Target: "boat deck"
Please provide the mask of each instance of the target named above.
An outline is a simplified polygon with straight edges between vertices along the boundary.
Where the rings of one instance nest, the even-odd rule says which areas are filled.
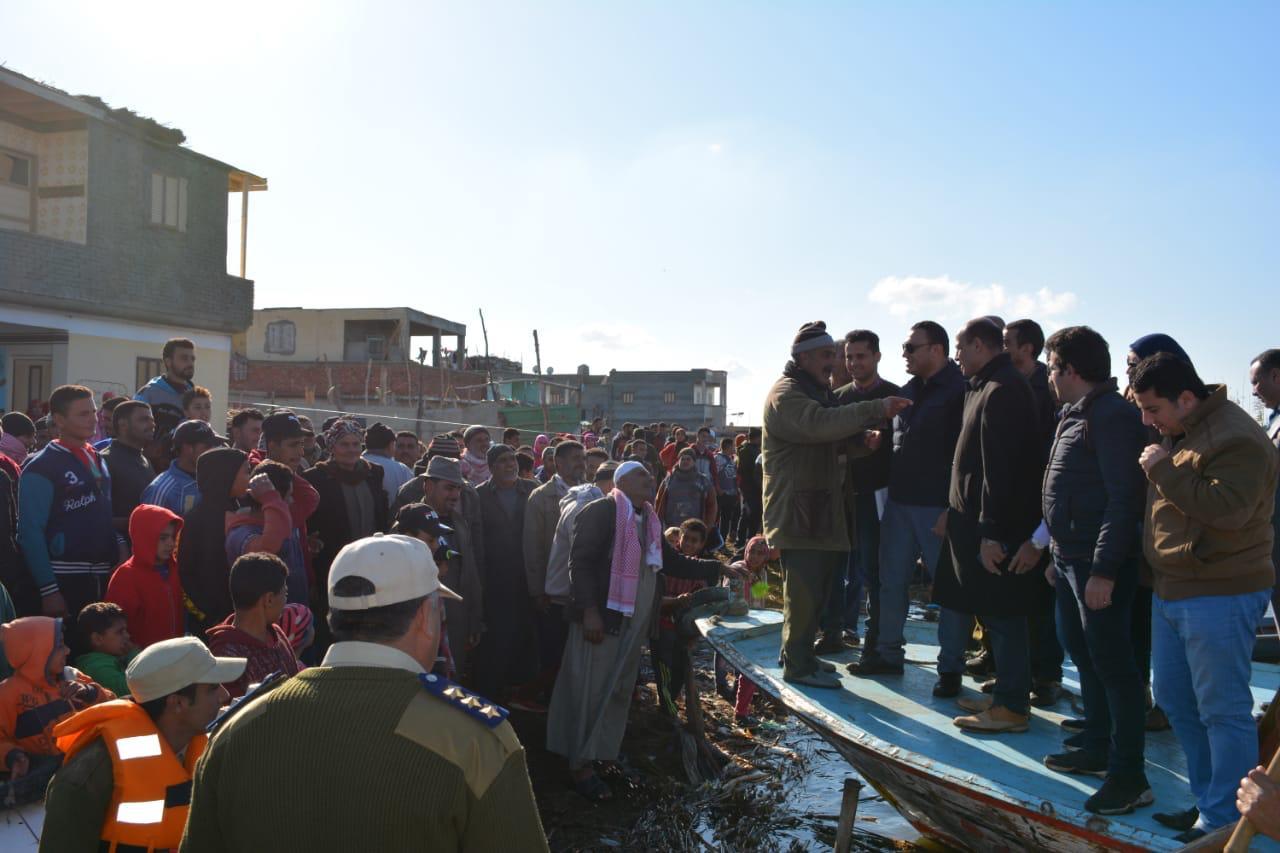
[[[850,748],[841,751],[867,777],[866,763],[884,755],[901,774],[930,779],[1000,811],[1008,803],[1066,824],[1090,827],[1090,834],[1126,846],[1176,850],[1171,831],[1152,820],[1153,812],[1179,810],[1193,805],[1188,786],[1184,756],[1171,730],[1146,735],[1147,775],[1156,796],[1156,805],[1130,815],[1103,819],[1083,812],[1083,801],[1101,785],[1101,779],[1066,775],[1050,771],[1041,763],[1045,755],[1063,751],[1061,719],[1076,715],[1065,697],[1053,710],[1032,709],[1031,729],[1027,733],[998,736],[969,734],[954,726],[951,719],[962,713],[953,700],[933,698],[931,690],[936,680],[936,624],[914,619],[908,621],[905,676],[853,677],[841,665],[858,658],[855,649],[825,659],[836,662],[844,690],[830,690],[783,683],[778,658],[782,614],[775,611],[753,611],[745,617],[703,621],[704,632],[717,648],[727,643],[754,669],[761,688],[782,700],[822,733],[849,742]],[[1253,692],[1256,703],[1270,702],[1280,684],[1280,666],[1254,664]],[[1078,676],[1068,657],[1063,686],[1078,695]],[[962,695],[980,696],[976,682],[966,676]],[[896,794],[870,778],[892,800]],[[919,825],[908,808],[905,815]]]
[[[24,853],[38,850],[39,837],[43,826],[44,812],[42,803],[34,803],[0,811],[0,851],[7,853]]]

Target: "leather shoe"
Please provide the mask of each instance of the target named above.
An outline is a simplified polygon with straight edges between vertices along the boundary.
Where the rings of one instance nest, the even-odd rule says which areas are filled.
[[[1206,831],[1195,827],[1193,827],[1175,836],[1174,839],[1180,843],[1187,844],[1202,838],[1207,834]]]
[[[1151,816],[1158,823],[1171,829],[1186,831],[1193,828],[1199,817],[1198,807],[1193,806],[1186,810],[1178,812],[1156,813]]]
[[[825,671],[816,671],[805,675],[790,677],[784,675],[784,681],[817,688],[836,689],[841,688],[841,681],[835,676]]]
[[[966,731],[991,734],[1027,732],[1029,725],[1029,715],[1016,713],[1002,706],[994,706],[978,714],[953,718],[954,725]]]
[[[851,674],[863,676],[888,675],[904,675],[904,664],[893,664],[877,657],[864,655],[860,661],[848,664],[847,669]]]
[[[1035,684],[1030,695],[1030,704],[1036,707],[1043,708],[1053,707],[1064,694],[1060,682],[1045,681]]]
[[[993,699],[989,696],[965,696],[959,698],[956,703],[961,709],[975,714],[979,714],[989,709],[993,706]]]
[[[824,635],[821,639],[816,642],[813,650],[815,655],[829,655],[842,653],[845,649],[845,645],[839,635]]]
[[[956,673],[941,673],[938,680],[932,690],[932,695],[937,698],[954,698],[960,694],[962,683],[962,679],[960,674]]]

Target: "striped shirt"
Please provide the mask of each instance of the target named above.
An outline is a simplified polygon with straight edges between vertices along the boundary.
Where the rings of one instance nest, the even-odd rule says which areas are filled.
[[[165,507],[183,518],[200,502],[200,492],[195,478],[180,468],[175,460],[167,470],[155,478],[142,492],[141,503]]]

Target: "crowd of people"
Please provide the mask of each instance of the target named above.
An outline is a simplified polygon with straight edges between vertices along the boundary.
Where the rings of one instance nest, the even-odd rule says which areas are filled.
[[[861,655],[847,668],[857,678],[902,676],[909,587],[921,567],[939,611],[936,698],[957,698],[956,726],[968,732],[1003,735],[1028,731],[1031,707],[1058,704],[1065,651],[1078,669],[1084,715],[1065,719],[1064,750],[1043,757],[1050,770],[1104,779],[1084,808],[1103,815],[1126,814],[1155,801],[1144,770],[1145,731],[1171,726],[1185,754],[1194,805],[1153,815],[1189,842],[1248,813],[1275,811],[1280,790],[1257,769],[1260,742],[1249,678],[1256,633],[1275,592],[1280,522],[1276,500],[1280,418],[1280,350],[1268,349],[1250,363],[1251,390],[1267,410],[1264,425],[1227,398],[1226,386],[1203,383],[1186,351],[1166,334],[1145,335],[1128,347],[1126,388],[1112,378],[1110,345],[1089,326],[1064,327],[1046,338],[1037,322],[988,316],[968,321],[953,340],[935,321],[914,323],[901,347],[909,382],[899,389],[878,376],[879,336],[861,329],[836,342],[821,322],[804,325],[794,339],[791,360],[767,399],[763,422],[764,535],[780,552],[784,584],[783,678],[818,689],[842,686],[826,654],[861,644]],[[982,677],[983,697],[961,696],[965,672]],[[868,607],[865,639],[856,630],[864,594]]]
[[[783,677],[814,688],[840,687],[830,655],[860,646],[854,677],[902,675],[911,582],[922,566],[940,609],[937,697],[959,697],[964,673],[989,675],[982,700],[963,699],[957,727],[987,734],[1026,731],[1031,707],[1059,702],[1065,652],[1079,669],[1084,717],[1068,720],[1064,751],[1044,758],[1050,769],[1105,778],[1086,808],[1115,815],[1153,802],[1143,769],[1143,731],[1167,718],[1186,752],[1195,807],[1156,816],[1189,839],[1236,818],[1236,785],[1258,761],[1249,679],[1253,635],[1275,587],[1277,448],[1280,444],[1280,350],[1267,350],[1251,364],[1254,391],[1270,409],[1269,432],[1197,374],[1187,353],[1164,334],[1133,342],[1125,391],[1111,378],[1109,345],[1089,327],[1063,328],[1047,339],[1036,322],[983,317],[966,324],[953,342],[935,321],[914,324],[901,348],[910,380],[901,388],[879,376],[880,337],[861,329],[836,342],[819,322],[804,326],[764,407],[763,426],[718,436],[710,425],[584,423],[578,433],[534,436],[477,424],[430,438],[341,414],[316,424],[292,410],[237,409],[215,428],[211,393],[195,384],[195,344],[173,338],[162,349],[164,370],[130,398],[101,401],[82,385],[55,388],[42,418],[8,412],[0,422],[0,691],[0,800],[10,804],[46,797],[45,848],[95,850],[100,843],[198,851],[244,849],[265,833],[291,838],[282,850],[361,844],[396,849],[425,834],[443,847],[546,849],[521,746],[505,717],[511,709],[545,716],[548,750],[564,757],[572,786],[592,802],[613,797],[599,765],[617,761],[647,648],[660,709],[674,717],[697,696],[690,669],[691,615],[763,605],[767,562],[779,562],[784,578]],[[718,660],[717,683],[748,727],[755,686]],[[332,773],[323,778],[294,773],[320,741]],[[1239,808],[1273,807],[1256,777]],[[315,821],[305,816],[355,809],[365,820]],[[262,812],[266,790],[288,808]]]

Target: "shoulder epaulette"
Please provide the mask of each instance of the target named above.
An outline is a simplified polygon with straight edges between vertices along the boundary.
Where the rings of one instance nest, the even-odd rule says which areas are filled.
[[[495,728],[508,718],[508,710],[476,694],[469,691],[441,676],[429,673],[422,673],[418,678],[426,691],[457,709],[464,712],[490,728]]]
[[[283,671],[277,671],[268,676],[261,682],[251,686],[244,695],[232,701],[230,705],[223,709],[206,728],[206,734],[211,736],[222,727],[233,717],[253,702],[270,692],[289,678]]]

